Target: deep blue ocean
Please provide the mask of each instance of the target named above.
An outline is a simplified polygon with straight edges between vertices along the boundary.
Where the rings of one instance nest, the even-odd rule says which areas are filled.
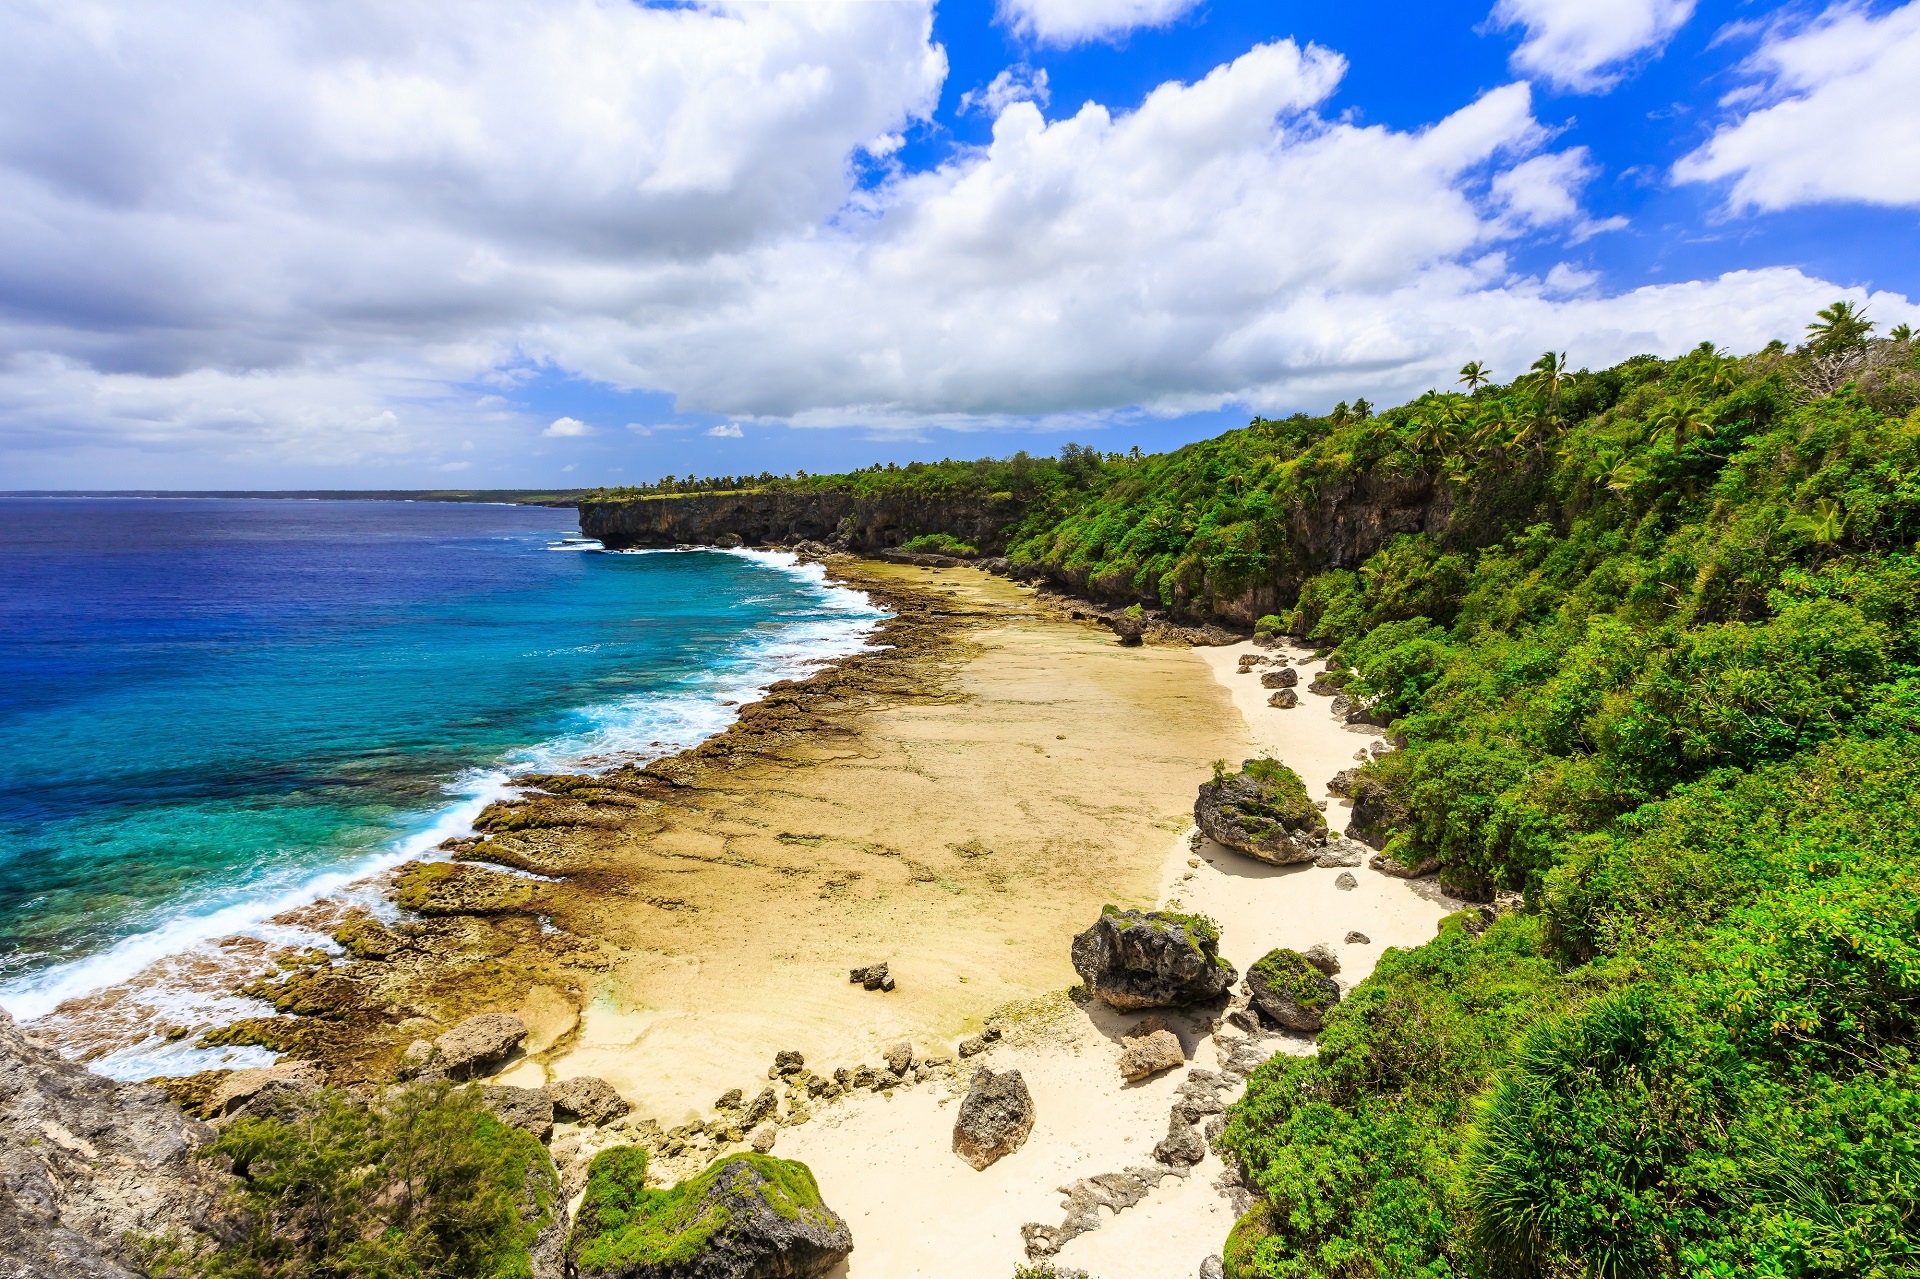
[[[787,555],[714,551],[623,554],[550,548],[578,528],[573,510],[422,503],[273,500],[0,499],[0,730],[7,766],[0,774],[0,1006],[28,1021],[235,932],[270,937],[268,918],[462,832],[512,769],[593,767],[677,751],[723,729],[760,688],[860,648],[880,613]],[[220,1014],[206,993],[152,991],[140,1015],[187,1024]],[[127,1076],[205,1064],[135,1046],[108,1056],[108,1071]]]

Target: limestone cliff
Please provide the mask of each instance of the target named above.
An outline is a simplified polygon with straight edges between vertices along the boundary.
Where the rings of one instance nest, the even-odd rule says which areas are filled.
[[[898,546],[922,534],[946,534],[991,555],[1004,549],[1007,529],[1023,515],[1022,505],[1011,497],[949,498],[896,494],[866,498],[841,489],[811,493],[765,492],[698,494],[583,502],[579,505],[582,533],[616,549],[684,545],[780,545],[809,539],[868,554]]]

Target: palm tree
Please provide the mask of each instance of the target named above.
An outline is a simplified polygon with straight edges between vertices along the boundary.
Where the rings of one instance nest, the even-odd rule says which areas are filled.
[[[1823,498],[1816,502],[1810,511],[1794,514],[1782,525],[1785,530],[1805,532],[1816,543],[1827,545],[1837,542],[1848,520],[1844,508],[1837,501]]]
[[[1535,388],[1545,393],[1550,405],[1557,407],[1557,398],[1564,382],[1568,380],[1566,376],[1566,354],[1547,351],[1529,367],[1530,381]]]
[[[1640,473],[1633,465],[1629,456],[1621,450],[1611,449],[1599,453],[1596,459],[1600,467],[1598,478],[1606,489],[1618,496],[1623,496],[1640,477]]]
[[[1910,325],[1902,323],[1889,330],[1888,337],[1896,343],[1910,343],[1912,339],[1912,329]]]
[[[1696,401],[1688,399],[1671,402],[1666,410],[1655,422],[1655,436],[1672,433],[1673,439],[1672,453],[1676,456],[1683,450],[1689,438],[1698,435],[1712,436],[1716,431],[1708,410]]]
[[[1854,349],[1864,346],[1870,337],[1874,323],[1866,319],[1864,310],[1856,308],[1852,301],[1840,300],[1817,312],[1817,320],[1806,326],[1810,344],[1817,353],[1826,354]]]
[[[1469,362],[1460,369],[1459,381],[1467,385],[1471,393],[1490,381],[1490,371],[1479,359]]]

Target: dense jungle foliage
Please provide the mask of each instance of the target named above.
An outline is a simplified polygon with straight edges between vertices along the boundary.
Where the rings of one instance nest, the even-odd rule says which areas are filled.
[[[1240,1276],[1501,1275],[1907,1275],[1920,1267],[1920,547],[1920,382],[1907,336],[1877,342],[1845,307],[1823,313],[1805,346],[1733,360],[1712,349],[1569,376],[1552,356],[1512,385],[1426,398],[1376,420],[1336,427],[1275,471],[1370,455],[1372,467],[1429,468],[1453,495],[1456,520],[1443,532],[1393,539],[1359,567],[1310,577],[1281,625],[1332,647],[1352,670],[1346,690],[1388,714],[1407,747],[1370,764],[1398,829],[1387,849],[1409,864],[1436,857],[1451,888],[1484,901],[1500,888],[1525,893],[1522,912],[1456,916],[1422,949],[1390,953],[1329,1019],[1316,1058],[1280,1057],[1256,1074],[1225,1135],[1264,1199],[1230,1240],[1229,1273]]]

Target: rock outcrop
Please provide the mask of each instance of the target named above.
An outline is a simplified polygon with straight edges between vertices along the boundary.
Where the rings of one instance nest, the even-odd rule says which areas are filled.
[[[455,1080],[466,1080],[486,1075],[501,1066],[527,1036],[529,1030],[520,1018],[511,1014],[489,1013],[469,1018],[459,1023],[424,1047],[422,1040],[410,1045],[403,1059],[405,1066],[414,1073],[438,1071]]]
[[[693,545],[787,545],[814,540],[839,549],[874,554],[927,534],[945,534],[990,556],[1004,550],[1006,530],[1024,515],[1024,505],[1011,498],[889,495],[869,498],[832,490],[814,493],[763,492],[673,495],[583,502],[579,505],[581,532],[611,548]]]
[[[1155,1027],[1143,1033],[1137,1031],[1123,1040],[1125,1046],[1118,1063],[1121,1076],[1130,1083],[1185,1064],[1185,1054],[1178,1036],[1165,1027]]]
[[[1376,849],[1384,849],[1391,836],[1406,825],[1409,819],[1409,810],[1406,804],[1395,795],[1387,780],[1362,770],[1354,777],[1351,788],[1352,806],[1348,824],[1348,835]]]
[[[118,1083],[95,1074],[32,1042],[0,1011],[0,1273],[11,1279],[130,1279],[135,1272],[127,1237],[180,1235],[207,1219],[222,1192],[222,1174],[195,1154],[216,1135],[210,1126],[187,1118],[165,1093],[150,1085]]]
[[[1313,861],[1328,838],[1325,816],[1315,807],[1298,775],[1273,759],[1247,760],[1239,774],[1223,774],[1201,785],[1193,811],[1200,830],[1216,842],[1266,862],[1279,865]]]
[[[568,1274],[581,1279],[816,1279],[838,1265],[854,1249],[846,1223],[825,1204],[806,1165],[761,1154],[735,1154],[668,1190],[645,1189],[645,1153],[631,1146],[603,1151],[593,1160],[580,1210],[567,1247]]]
[[[1092,995],[1120,1010],[1180,1006],[1210,1000],[1227,993],[1239,974],[1217,953],[1218,935],[1207,921],[1186,915],[1107,908],[1098,922],[1074,938],[1071,955],[1074,966]]]
[[[996,1073],[983,1067],[974,1077],[961,1104],[953,1132],[952,1143],[955,1153],[976,1170],[982,1170],[1022,1146],[1034,1125],[1034,1107],[1030,1093],[1018,1069]]]
[[[606,1124],[628,1113],[631,1107],[608,1082],[594,1076],[577,1076],[552,1085],[549,1089],[556,1117],[596,1126]]]
[[[1269,953],[1248,970],[1246,984],[1253,1006],[1284,1029],[1308,1033],[1319,1032],[1326,1016],[1341,1000],[1339,985],[1298,952],[1283,947]]]

